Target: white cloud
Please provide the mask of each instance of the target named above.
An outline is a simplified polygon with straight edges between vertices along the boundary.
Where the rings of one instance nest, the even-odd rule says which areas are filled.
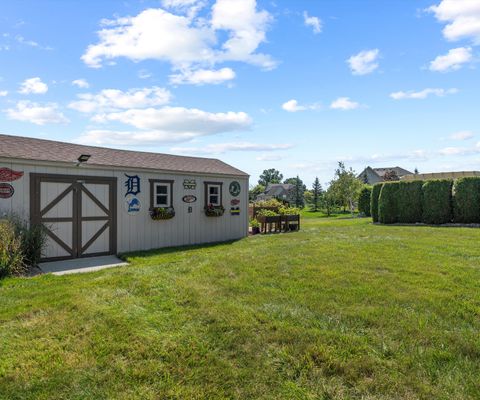
[[[3,90],[1,91],[0,92],[0,97],[4,97],[8,95],[8,91],[4,90]]]
[[[256,158],[257,161],[267,161],[269,162],[274,161],[278,161],[284,159],[284,156],[276,154],[263,154],[257,157]]]
[[[235,79],[235,72],[230,68],[222,68],[218,70],[211,70],[201,69],[193,71],[189,70],[185,70],[178,74],[170,75],[170,82],[173,84],[191,84],[195,85],[214,84],[220,84],[227,81]]]
[[[243,130],[250,128],[251,120],[247,113],[240,112],[212,113],[197,109],[191,109],[180,107],[164,107],[162,108],[132,109],[121,112],[117,112],[97,115],[94,120],[97,122],[104,122],[113,121],[122,123],[133,126],[139,129],[152,130],[162,130],[177,134],[196,136],[209,135],[224,132]]]
[[[439,153],[440,154],[445,156],[460,155],[465,155],[471,152],[471,150],[469,149],[464,148],[460,147],[447,147],[445,148],[440,150]]]
[[[47,92],[48,90],[48,85],[41,81],[42,80],[38,77],[33,77],[35,78],[30,78],[25,80],[21,85],[19,91],[19,93],[24,94],[43,94]]]
[[[307,110],[305,106],[301,106],[299,105],[297,100],[293,99],[290,100],[282,104],[282,108],[286,111],[291,112],[295,112]]]
[[[139,131],[97,130],[88,131],[77,140],[83,143],[129,145],[163,143],[188,141],[198,137],[236,131],[241,131],[250,129],[252,122],[248,114],[241,112],[212,113],[196,109],[190,109],[179,107],[162,107],[164,108],[131,109],[123,112],[100,114],[95,116],[93,120],[100,123],[117,122],[139,129]]]
[[[305,25],[312,28],[314,33],[316,34],[321,33],[322,29],[322,23],[320,19],[320,18],[313,16],[309,16],[307,12],[305,11],[304,10],[303,16]]]
[[[184,154],[222,154],[229,151],[273,151],[289,149],[293,147],[291,144],[260,144],[248,142],[233,142],[231,143],[219,143],[207,145],[200,148],[194,147],[175,147],[171,149],[172,152]]]
[[[198,0],[162,0],[162,3],[163,7],[168,8],[181,8],[190,7],[196,4],[200,3],[200,1]]]
[[[215,42],[215,34],[206,26],[201,27],[193,26],[192,22],[187,17],[173,14],[161,9],[147,9],[133,17],[123,17],[112,20],[103,21],[103,28],[98,32],[99,44],[89,45],[85,53],[81,58],[89,67],[100,68],[104,60],[109,60],[121,57],[125,57],[137,62],[148,59],[168,61],[177,66],[188,65],[194,62],[208,62],[214,57],[214,53],[210,46]]]
[[[464,64],[470,62],[472,59],[472,49],[469,47],[459,47],[461,48],[450,49],[446,55],[438,56],[434,60],[430,62],[429,70],[440,72],[446,72],[460,69]]]
[[[446,39],[450,41],[457,41],[463,39],[471,39],[475,45],[480,45],[480,3],[476,0],[443,0],[437,5],[431,6],[428,10],[434,13],[438,20],[447,24],[443,30],[443,34]]]
[[[395,92],[390,94],[390,97],[395,100],[412,99],[426,99],[430,95],[441,97],[451,94],[458,93],[458,89],[452,88],[453,89],[432,88],[428,88],[417,92],[413,91],[401,91]]]
[[[105,89],[96,94],[88,93],[77,94],[78,100],[70,103],[68,107],[84,113],[94,113],[114,111],[122,109],[141,108],[153,106],[164,105],[170,101],[171,93],[166,89],[158,87],[149,87],[151,88],[131,89],[127,91],[123,91],[116,89]]]
[[[139,71],[137,76],[141,79],[147,79],[151,77],[152,77],[152,75],[148,70],[142,69]]]
[[[266,31],[272,19],[271,15],[265,10],[257,11],[256,6],[256,0],[217,0],[212,9],[212,14],[211,25],[214,30],[224,30],[229,32],[229,37],[227,41],[222,44],[223,52],[217,57],[221,61],[242,61],[261,66],[262,68],[269,69],[274,68],[276,64],[269,55],[255,52],[260,44],[266,41]]]
[[[195,17],[200,10],[206,6],[206,0],[162,0],[161,4],[165,8],[173,10],[173,11],[186,14],[190,18]]]
[[[43,105],[28,101],[20,101],[16,104],[16,108],[5,109],[4,111],[10,119],[29,122],[39,125],[63,123],[66,123],[70,121],[58,110],[58,105],[55,103],[47,103]]]
[[[450,134],[450,139],[457,140],[467,140],[472,138],[475,136],[473,132],[469,131],[459,131],[457,132],[456,132],[451,135]]]
[[[84,79],[77,79],[72,81],[72,85],[76,86],[83,89],[88,88],[90,87],[89,83]]]
[[[332,102],[330,106],[331,109],[346,110],[351,110],[359,108],[361,105],[347,97],[340,97]]]
[[[317,110],[321,108],[321,105],[317,103],[312,104],[308,105],[300,105],[297,100],[293,99],[290,100],[282,104],[282,109],[289,112],[296,112],[310,110]]]
[[[99,68],[106,61],[121,57],[125,57],[136,62],[149,59],[154,59],[169,62],[174,70],[210,68],[217,63],[229,61],[239,61],[261,66],[266,69],[274,68],[276,64],[269,55],[256,52],[260,44],[266,41],[266,33],[271,17],[268,12],[256,10],[256,0],[218,0],[213,4],[210,22],[191,13],[186,16],[174,14],[162,9],[147,9],[133,17],[123,17],[112,20],[104,20],[102,29],[98,32],[99,40],[97,44],[89,45],[81,59],[90,67]],[[186,1],[168,1],[163,4],[175,8],[203,3]],[[227,38],[221,42],[218,37],[225,37],[225,33]]]
[[[364,75],[369,74],[376,70],[379,66],[378,62],[379,54],[380,54],[379,49],[373,49],[371,50],[366,50],[359,53],[350,57],[347,61],[353,74],[356,75]]]

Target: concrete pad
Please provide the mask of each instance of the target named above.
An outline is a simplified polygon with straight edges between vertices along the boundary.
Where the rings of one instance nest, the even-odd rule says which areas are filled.
[[[40,269],[45,273],[51,273],[55,275],[61,275],[74,273],[91,272],[113,267],[124,266],[129,264],[121,260],[115,256],[111,255],[110,256],[92,257],[80,258],[76,259],[41,263],[39,265]]]

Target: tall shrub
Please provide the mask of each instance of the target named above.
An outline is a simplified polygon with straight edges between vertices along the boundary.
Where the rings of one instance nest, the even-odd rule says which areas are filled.
[[[386,224],[396,223],[398,220],[397,197],[399,190],[399,182],[389,182],[383,184],[378,201],[378,218],[379,222]]]
[[[436,180],[426,181],[423,185],[422,189],[423,195],[423,222],[430,224],[442,224],[451,222],[453,217],[452,202],[452,192],[453,180]]]
[[[23,257],[24,257],[24,263],[29,266],[34,266],[38,264],[42,255],[42,251],[45,247],[47,238],[45,229],[43,225],[31,225],[17,216],[11,216],[10,220],[14,227],[16,235],[20,238]]]
[[[19,275],[25,271],[25,265],[23,261],[24,258],[22,252],[22,245],[20,237],[16,233],[15,225],[10,220],[0,220],[0,278],[12,275]]]
[[[423,181],[401,181],[397,183],[398,189],[396,199],[397,222],[402,223],[417,223],[422,221],[422,191]]]
[[[373,222],[379,222],[378,213],[378,202],[383,183],[377,183],[379,184],[375,184],[372,188],[371,196],[370,211],[371,217],[372,215]]]
[[[454,221],[458,223],[476,223],[480,222],[480,177],[466,177],[464,178],[460,178],[455,181],[453,188],[453,201]]]
[[[358,200],[358,211],[362,214],[367,217],[371,216],[371,212],[370,208],[372,187],[370,186],[364,186],[362,190],[360,192]]]

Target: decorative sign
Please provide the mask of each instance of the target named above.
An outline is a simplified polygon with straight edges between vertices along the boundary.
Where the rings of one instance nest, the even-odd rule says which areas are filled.
[[[7,183],[0,183],[0,199],[7,199],[12,197],[14,193],[14,189],[13,186]]]
[[[239,183],[240,182],[234,181],[232,182],[231,182],[229,186],[229,190],[230,194],[234,197],[236,197],[240,194],[241,190],[241,187]]]
[[[183,186],[185,190],[195,190],[196,188],[196,180],[194,179],[184,179]]]
[[[240,215],[240,208],[238,207],[231,207],[230,210],[230,214],[233,215]]]
[[[128,178],[125,182],[125,186],[127,189],[125,196],[131,195],[135,196],[140,193],[141,193],[140,181],[140,177],[137,175],[129,176],[131,175],[123,174]]]
[[[0,168],[0,181],[3,182],[11,182],[20,179],[24,174],[24,172],[11,170],[10,168],[4,167],[5,168]]]
[[[126,210],[129,215],[135,215],[139,213],[141,209],[141,204],[140,200],[136,197],[132,195],[128,195],[128,196],[125,200],[125,206]]]
[[[232,206],[236,206],[240,204],[240,200],[238,199],[232,199],[230,203]]]
[[[193,195],[185,195],[184,197],[183,195],[182,201],[186,203],[193,203],[197,201],[197,197]]]

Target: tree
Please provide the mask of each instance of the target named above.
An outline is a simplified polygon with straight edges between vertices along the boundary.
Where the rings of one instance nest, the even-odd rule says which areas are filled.
[[[399,181],[400,179],[397,174],[394,170],[390,170],[384,173],[383,180],[386,181]]]
[[[281,183],[283,176],[279,171],[273,168],[269,169],[264,170],[259,179],[258,184],[267,187],[269,183],[270,184]]]
[[[316,177],[312,187],[312,211],[317,212],[319,207],[323,190],[318,178],[319,177]]]
[[[347,207],[349,207],[353,215],[354,203],[357,198],[360,191],[363,186],[362,182],[356,178],[356,172],[350,167],[348,170],[343,162],[339,162],[338,167],[335,171],[335,175],[333,180],[330,183],[329,191],[335,200],[335,202],[343,206],[345,212]]]
[[[265,186],[259,184],[253,187],[249,190],[249,199],[251,202],[255,201],[257,196],[265,192]]]
[[[293,178],[289,178],[284,181],[284,184],[289,184],[293,185],[292,195],[291,198],[292,198],[295,205],[297,207],[303,208],[305,204],[304,193],[306,190],[306,186],[303,182],[299,177],[297,174],[297,177]]]
[[[415,167],[414,172],[415,175],[418,175],[419,173],[419,171],[417,167]]]

